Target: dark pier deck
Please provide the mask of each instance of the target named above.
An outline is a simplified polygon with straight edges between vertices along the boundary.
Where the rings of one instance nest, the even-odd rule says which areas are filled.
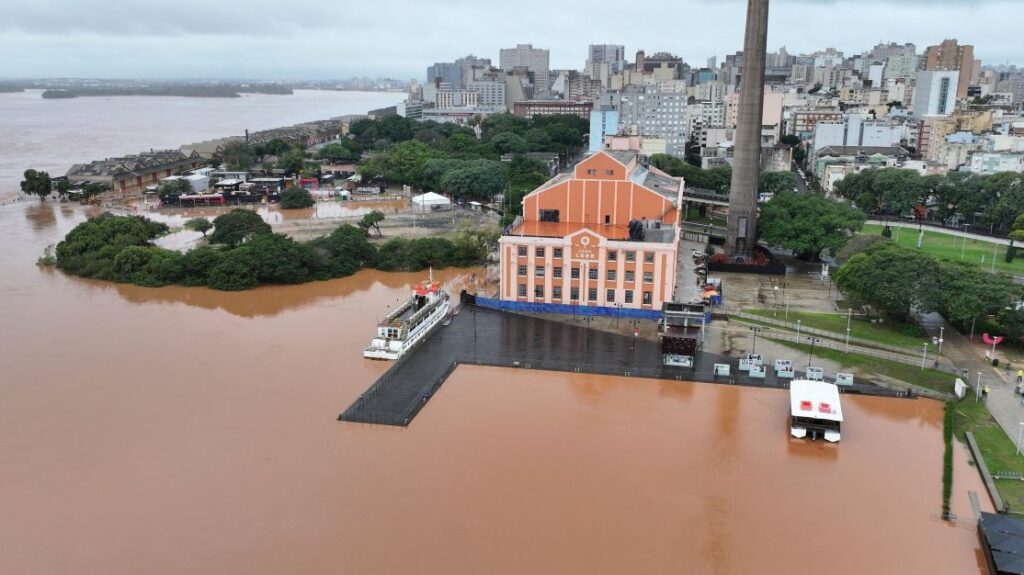
[[[396,363],[348,408],[339,416],[339,420],[402,426],[408,425],[457,365],[463,364],[674,380],[743,385],[783,389],[788,388],[788,380],[776,379],[770,368],[765,379],[751,378],[737,369],[737,361],[727,357],[704,353],[700,354],[693,369],[663,366],[659,342],[588,329],[585,321],[573,324],[487,309],[470,304],[462,306],[462,311],[449,326],[439,328],[417,347]],[[843,388],[844,393],[866,393],[890,396],[904,396],[902,392],[869,386],[858,385]],[[730,377],[716,377],[713,372],[715,363],[727,363],[733,367]]]

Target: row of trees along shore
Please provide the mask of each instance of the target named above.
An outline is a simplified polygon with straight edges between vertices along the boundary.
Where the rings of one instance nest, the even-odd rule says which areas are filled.
[[[363,268],[374,268],[385,271],[418,271],[431,267],[468,266],[482,262],[498,239],[496,233],[468,229],[457,232],[453,238],[391,239],[377,246],[369,241],[370,229],[377,228],[383,214],[369,214],[358,226],[342,225],[327,236],[302,243],[275,232],[256,213],[245,210],[233,210],[214,219],[208,245],[200,246],[183,253],[158,247],[152,242],[170,231],[167,225],[139,216],[117,216],[106,213],[77,225],[55,248],[55,265],[67,273],[83,277],[146,286],[182,285],[187,286],[206,286],[220,290],[247,290],[262,284],[294,284],[348,276]],[[210,229],[192,220],[187,227],[204,233]]]

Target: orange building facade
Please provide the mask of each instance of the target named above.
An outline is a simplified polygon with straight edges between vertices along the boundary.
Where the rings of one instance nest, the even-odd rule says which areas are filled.
[[[683,182],[639,163],[635,152],[601,150],[580,162],[571,173],[557,176],[523,198],[523,220],[500,238],[500,299],[508,301],[635,309],[660,310],[663,303],[673,299],[679,253],[679,208],[682,204]]]

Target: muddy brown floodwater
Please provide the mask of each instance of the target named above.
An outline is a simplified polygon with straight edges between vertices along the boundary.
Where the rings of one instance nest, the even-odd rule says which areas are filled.
[[[484,368],[459,368],[407,429],[336,422],[335,417],[387,367],[360,358],[379,314],[402,297],[419,274],[362,273],[343,280],[233,293],[177,288],[149,289],[78,280],[33,265],[39,254],[85,216],[79,207],[19,204],[0,209],[5,239],[0,264],[0,573],[151,574],[632,573],[745,574],[984,573],[979,544],[970,522],[941,523],[942,408],[937,402],[846,397],[843,442],[837,446],[787,440],[787,394],[772,390]],[[974,489],[988,506],[980,481],[958,446],[953,508],[962,518],[971,515],[966,491]],[[463,281],[467,273],[448,269],[439,275],[446,281]]]

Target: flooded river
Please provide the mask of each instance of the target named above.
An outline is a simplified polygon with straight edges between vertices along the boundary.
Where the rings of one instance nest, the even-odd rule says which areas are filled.
[[[31,203],[0,208],[5,243],[0,262],[0,573],[152,574],[631,573],[745,574],[984,573],[977,537],[969,523],[941,523],[941,404],[846,396],[843,444],[835,446],[786,439],[787,394],[769,390],[485,368],[459,368],[407,429],[335,422],[335,417],[387,367],[360,357],[377,320],[421,275],[366,272],[341,280],[232,293],[180,288],[150,289],[79,280],[33,265],[39,254],[85,216],[78,206]],[[988,506],[979,478],[958,446],[954,513],[970,516],[966,490],[975,490]],[[466,273],[447,270],[440,277],[457,281]]]

